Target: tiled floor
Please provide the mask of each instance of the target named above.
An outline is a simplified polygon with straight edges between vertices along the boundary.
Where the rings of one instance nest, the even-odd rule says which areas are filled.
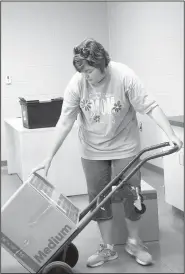
[[[88,226],[75,238],[74,242],[79,251],[79,259],[74,269],[78,273],[184,273],[184,219],[180,213],[172,208],[172,207],[164,202],[164,187],[163,176],[157,173],[147,169],[142,169],[142,178],[157,190],[158,198],[159,223],[160,231],[160,241],[147,243],[155,261],[154,265],[146,267],[143,267],[137,264],[124,250],[124,246],[116,246],[116,248],[119,253],[119,258],[112,262],[97,268],[86,268],[86,259],[95,251],[99,243],[99,232],[95,223],[91,221]],[[17,189],[22,184],[16,175],[7,175],[6,167],[2,168],[1,181],[1,204],[2,206]],[[1,251],[1,273],[28,273],[19,263],[2,248]],[[88,204],[87,195],[72,197],[70,197],[79,208],[83,209]]]

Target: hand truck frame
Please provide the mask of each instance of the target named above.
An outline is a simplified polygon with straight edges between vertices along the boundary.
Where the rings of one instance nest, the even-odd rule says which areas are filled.
[[[117,191],[124,186],[124,185],[147,161],[168,155],[177,152],[179,149],[176,144],[168,150],[153,154],[141,160],[140,157],[145,153],[153,150],[163,148],[171,145],[169,142],[164,142],[153,146],[142,149],[126,167],[112,180],[109,183],[89,204],[81,213],[79,219],[79,224],[71,236],[65,240],[65,241],[62,245],[48,261],[42,267],[37,273],[46,273],[48,274],[55,269],[61,269],[62,273],[74,273],[69,265],[65,263],[70,259],[66,260],[67,250],[71,248],[71,255],[69,251],[67,256],[76,256],[75,265],[78,259],[78,252],[76,248],[72,243],[74,239],[92,219],[92,218],[98,211],[113,195]],[[139,158],[140,161],[133,169],[129,174],[124,177],[122,177],[131,167]],[[105,193],[113,186],[116,186],[107,194]],[[95,209],[88,215],[87,214],[95,205]],[[57,261],[57,259],[60,256],[61,261]],[[100,202],[99,198],[103,196],[103,198]],[[74,260],[73,262],[72,268],[74,265]],[[123,178],[121,181],[120,182],[120,178]],[[62,254],[62,256],[59,255]]]

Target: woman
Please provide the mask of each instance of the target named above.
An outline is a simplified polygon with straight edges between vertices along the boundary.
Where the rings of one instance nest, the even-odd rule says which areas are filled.
[[[78,117],[79,127],[79,134],[81,157],[83,167],[87,183],[89,202],[110,182],[111,178],[121,171],[133,158],[140,150],[139,130],[136,116],[136,112],[145,114],[152,118],[156,123],[166,134],[171,145],[177,144],[180,150],[182,143],[175,134],[166,117],[156,101],[145,91],[140,80],[134,72],[130,68],[123,64],[111,61],[108,53],[101,44],[93,39],[86,39],[74,49],[74,53],[73,64],[77,72],[73,76],[66,89],[64,95],[64,99],[61,116],[56,126],[60,128],[59,135],[47,159],[39,166],[34,170],[44,169],[46,177],[52,160],[73,126],[74,122]],[[145,247],[139,237],[139,220],[142,216],[134,211],[134,206],[135,196],[132,189],[137,187],[139,191],[141,178],[139,170],[129,181],[122,194],[125,199],[123,200],[125,212],[126,222],[128,227],[129,235],[126,245],[126,251],[135,258],[138,263],[142,265],[148,265],[152,263],[152,256]],[[118,255],[111,240],[112,224],[112,215],[111,202],[107,202],[98,212],[94,218],[97,222],[100,230],[103,242],[97,252],[88,259],[87,266],[94,267],[101,265],[108,261],[116,259]]]

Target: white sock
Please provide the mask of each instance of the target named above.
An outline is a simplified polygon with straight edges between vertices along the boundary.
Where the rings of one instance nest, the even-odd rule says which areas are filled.
[[[136,245],[138,241],[136,240],[138,239],[128,237],[128,243],[130,243]]]
[[[112,244],[107,244],[108,249],[113,250],[114,249],[114,245]]]

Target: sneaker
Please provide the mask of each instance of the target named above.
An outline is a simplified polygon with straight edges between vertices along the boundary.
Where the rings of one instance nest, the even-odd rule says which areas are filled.
[[[153,260],[151,255],[148,251],[146,246],[140,241],[137,243],[132,243],[128,240],[125,247],[126,252],[132,256],[135,257],[136,262],[144,266],[149,265],[153,263]]]
[[[100,244],[100,247],[98,251],[93,255],[88,258],[87,265],[89,267],[96,267],[101,265],[105,263],[106,262],[111,261],[118,258],[118,254],[117,253],[113,248],[113,246],[104,244]]]

